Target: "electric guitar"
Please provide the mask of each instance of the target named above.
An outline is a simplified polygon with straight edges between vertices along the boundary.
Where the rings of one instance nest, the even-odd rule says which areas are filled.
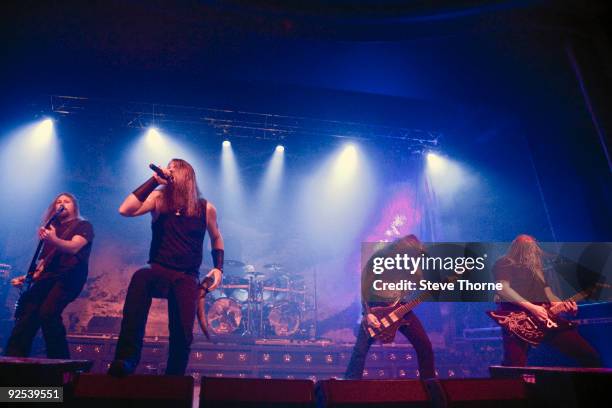
[[[20,295],[15,304],[15,318],[18,318],[21,313],[21,300],[25,293],[27,293],[33,282],[37,280],[44,270],[45,266],[50,263],[56,252],[56,248],[51,249],[42,259],[40,255],[44,242],[42,239],[40,239],[32,259],[29,266],[28,271],[25,276],[13,279],[11,283],[16,286],[20,286]],[[65,209],[62,204],[44,226],[47,230],[51,225]]]
[[[431,296],[431,292],[425,291],[409,301],[398,306],[398,301],[389,306],[372,307],[369,312],[375,316],[381,324],[379,328],[369,325],[365,316],[362,320],[362,324],[369,337],[379,341],[383,344],[390,343],[393,341],[397,331],[402,324],[402,320],[405,315],[421,303],[426,300]],[[451,282],[458,279],[458,276],[452,276],[446,279],[446,282]]]
[[[545,320],[541,320],[525,310],[517,311],[507,311],[499,310],[486,312],[495,322],[522,340],[530,344],[535,346],[539,344],[544,340],[546,336],[556,331],[567,330],[577,326],[577,324],[557,314],[563,312],[563,303],[556,303],[553,305],[544,305],[548,312],[548,318]],[[601,288],[610,287],[611,285],[596,283],[591,287],[580,292],[565,300],[576,302],[587,298],[597,288]]]

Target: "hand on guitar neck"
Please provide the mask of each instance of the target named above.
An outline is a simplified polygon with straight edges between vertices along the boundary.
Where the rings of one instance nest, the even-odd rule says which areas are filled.
[[[46,253],[45,256],[37,261],[36,267],[32,273],[32,278],[31,282],[34,282],[38,280],[45,269],[48,260],[51,260],[58,250],[58,242],[64,241],[57,236],[56,229],[52,224],[48,228],[42,227],[39,229],[38,234],[40,239],[40,243],[35,254],[35,258],[38,257],[43,243],[47,245],[51,245],[51,250]],[[21,287],[26,283],[27,275],[25,275],[12,279],[10,283],[15,287]],[[83,245],[81,240],[81,243],[77,242],[79,250]],[[72,241],[68,241],[70,245],[75,240],[73,237]],[[76,238],[82,240],[82,239]]]
[[[41,241],[35,255],[37,258],[43,242],[53,245],[53,249],[47,253],[46,258],[39,259],[33,272],[32,273],[32,282],[37,281],[40,277],[45,268],[46,262],[45,260],[52,258],[56,251],[55,245],[59,239],[56,233],[56,228],[50,224],[48,228],[42,227],[38,230],[38,235]],[[12,279],[10,282],[13,287],[22,287],[26,281],[27,275],[23,275]]]
[[[51,244],[56,245],[58,240],[58,237],[56,232],[56,228],[52,225],[50,225],[49,228],[40,227],[38,234],[41,240]]]
[[[531,303],[524,305],[524,308],[537,318],[542,321],[546,321],[551,318],[553,318],[562,313],[567,312],[573,314],[577,314],[577,304],[573,301],[560,301],[556,302],[552,302],[547,306],[543,306]]]
[[[551,302],[549,309],[548,307],[549,314],[556,315],[566,312],[570,313],[574,315],[577,313],[578,308],[576,302],[571,300],[562,301],[560,300],[558,301]]]

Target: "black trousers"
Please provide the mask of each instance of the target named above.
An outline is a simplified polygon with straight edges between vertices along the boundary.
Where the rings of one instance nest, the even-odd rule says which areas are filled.
[[[409,312],[403,319],[404,321],[399,330],[412,344],[417,354],[420,376],[423,379],[434,378],[435,376],[433,348],[430,341],[419,319],[413,312]],[[364,329],[363,325],[360,325],[359,332],[345,375],[345,379],[361,379],[363,374],[367,354],[374,340],[370,338]]]
[[[114,359],[126,361],[136,367],[140,360],[144,334],[149,311],[153,297],[168,298],[169,342],[169,352],[166,370],[167,375],[183,375],[187,367],[193,335],[193,325],[195,320],[198,289],[198,282],[197,277],[178,270],[169,269],[157,264],[152,264],[136,271],[132,277],[129,286],[123,310],[123,316],[120,334]]]
[[[30,354],[33,340],[40,327],[46,344],[46,353],[48,358],[69,359],[70,355],[66,337],[66,332],[61,315],[66,306],[76,298],[80,293],[84,283],[76,284],[55,279],[44,279],[34,283],[28,291],[24,293],[20,299],[20,312],[8,341],[5,352],[5,356],[26,357]]]

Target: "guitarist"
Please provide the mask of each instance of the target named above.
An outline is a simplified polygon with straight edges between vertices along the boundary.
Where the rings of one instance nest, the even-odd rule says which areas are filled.
[[[502,283],[502,290],[497,293],[504,301],[499,304],[499,309],[503,311],[518,311],[525,310],[535,318],[543,322],[555,317],[546,306],[555,305],[555,309],[573,314],[577,313],[577,306],[575,302],[571,301],[562,302],[552,291],[545,278],[542,265],[542,251],[534,238],[524,234],[516,237],[512,243],[506,255],[499,259],[493,267],[493,273],[496,281]],[[577,360],[583,367],[601,367],[601,362],[597,352],[593,348],[578,332],[575,327],[570,329],[551,332],[544,340],[565,354]],[[530,344],[514,335],[504,328],[502,332],[504,352],[503,366],[526,366]]]
[[[402,297],[402,293],[393,292],[370,294],[372,279],[376,277],[371,273],[373,258],[378,257],[392,257],[399,253],[406,253],[412,256],[418,256],[424,252],[424,247],[415,235],[408,235],[391,243],[386,247],[372,255],[362,272],[362,294],[363,318],[349,364],[345,374],[345,379],[362,379],[367,352],[375,340],[366,333],[366,325],[376,328],[381,328],[381,323],[375,315],[369,312],[371,307],[380,306],[389,306]],[[435,378],[434,357],[431,343],[418,317],[411,310],[403,318],[403,323],[398,330],[410,341],[416,351],[421,379]]]
[[[49,228],[40,228],[38,234],[43,244],[37,268],[34,273],[32,286],[21,295],[16,315],[16,321],[5,350],[5,356],[25,357],[29,355],[33,340],[39,328],[41,328],[46,345],[47,358],[70,359],[65,329],[61,315],[65,307],[79,295],[86,281],[88,273],[88,264],[94,233],[92,224],[80,217],[78,202],[72,194],[64,192],[58,195],[51,203],[44,216],[44,226],[63,205],[63,210]],[[24,284],[27,276],[21,276],[10,281],[14,286],[19,287]]]

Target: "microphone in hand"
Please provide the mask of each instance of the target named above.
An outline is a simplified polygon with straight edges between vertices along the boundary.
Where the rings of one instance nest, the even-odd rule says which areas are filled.
[[[164,172],[161,168],[156,165],[152,163],[150,165],[149,163],[149,168],[155,172],[159,177],[165,180],[170,183],[174,180],[172,176],[165,173]]]

